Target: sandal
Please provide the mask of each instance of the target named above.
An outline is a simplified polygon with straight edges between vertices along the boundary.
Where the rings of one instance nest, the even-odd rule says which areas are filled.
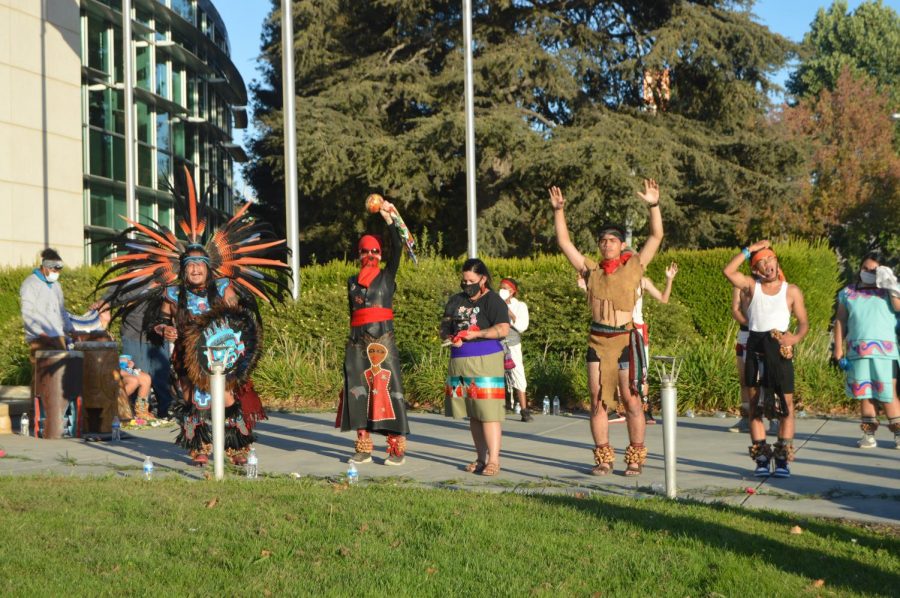
[[[469,473],[481,473],[485,468],[485,462],[478,460],[472,462],[465,466],[464,470]]]
[[[608,474],[612,472],[613,468],[612,463],[608,463],[604,462],[597,465],[592,468],[591,474],[597,476],[603,476]]]
[[[628,463],[624,473],[625,477],[637,476],[642,474],[643,464],[639,463]]]
[[[481,472],[481,476],[494,476],[498,474],[500,470],[500,467],[498,463],[487,463]]]

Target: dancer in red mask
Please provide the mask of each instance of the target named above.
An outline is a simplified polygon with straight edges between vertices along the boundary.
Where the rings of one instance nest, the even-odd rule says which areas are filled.
[[[609,443],[607,409],[615,406],[615,390],[618,385],[627,392],[622,392],[626,407],[626,421],[630,443],[625,453],[626,475],[640,475],[648,451],[644,444],[645,422],[641,399],[641,389],[646,377],[646,361],[641,333],[633,324],[633,314],[639,285],[645,269],[657,252],[663,237],[663,228],[659,205],[659,190],[655,180],[644,180],[644,192],[637,194],[649,207],[650,234],[639,254],[622,253],[625,243],[624,230],[616,226],[605,227],[598,233],[598,245],[603,259],[598,263],[582,255],[571,241],[564,214],[565,199],[559,187],[550,188],[550,200],[554,213],[554,224],[559,247],[585,282],[588,302],[593,318],[588,341],[587,360],[588,384],[591,397],[591,430],[595,446],[593,475],[604,475],[612,472],[615,455]]]
[[[385,200],[378,211],[389,227],[392,245],[384,268],[379,267],[384,253],[380,239],[371,235],[363,235],[358,244],[360,271],[348,279],[348,297],[351,326],[346,348],[344,367],[344,385],[338,410],[336,425],[343,431],[356,430],[357,436],[354,455],[348,460],[357,464],[372,462],[373,443],[371,432],[387,435],[387,456],[384,465],[402,465],[405,461],[406,436],[409,432],[399,357],[394,335],[392,301],[396,286],[395,278],[399,266],[403,245],[401,228],[405,229],[395,207]]]

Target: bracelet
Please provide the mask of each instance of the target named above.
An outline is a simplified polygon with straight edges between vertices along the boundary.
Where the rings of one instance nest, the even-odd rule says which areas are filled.
[[[659,201],[656,202],[652,204],[648,204],[648,209],[653,209],[651,208],[659,207]]]
[[[741,252],[743,255],[745,260],[749,261],[751,258],[751,253],[748,247],[746,247],[741,250]]]

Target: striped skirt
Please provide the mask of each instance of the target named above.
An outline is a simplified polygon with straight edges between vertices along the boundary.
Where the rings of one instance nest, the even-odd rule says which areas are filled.
[[[445,415],[457,418],[467,417],[489,422],[505,420],[505,385],[504,354],[501,347],[499,351],[485,355],[466,357],[451,357],[445,388]]]

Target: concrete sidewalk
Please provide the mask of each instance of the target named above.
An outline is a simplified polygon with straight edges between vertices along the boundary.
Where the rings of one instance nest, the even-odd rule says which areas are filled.
[[[900,453],[885,425],[877,431],[878,449],[860,450],[855,445],[860,433],[858,422],[812,418],[798,420],[796,438],[797,458],[791,479],[753,478],[747,450],[748,436],[726,432],[735,419],[679,418],[677,436],[679,497],[757,508],[777,509],[800,514],[900,524]],[[407,463],[400,467],[384,467],[384,440],[376,436],[374,462],[359,467],[361,480],[390,477],[416,484],[487,491],[604,493],[640,497],[661,489],[664,484],[662,424],[648,426],[647,441],[649,456],[643,475],[632,479],[621,475],[627,437],[624,424],[611,425],[611,441],[617,452],[616,473],[601,478],[590,475],[592,445],[586,416],[536,416],[533,423],[522,423],[512,414],[504,425],[501,473],[493,479],[463,472],[463,468],[474,456],[467,422],[425,413],[411,413]],[[0,436],[0,446],[9,454],[0,460],[1,475],[139,475],[144,455],[150,455],[157,467],[157,475],[180,475],[201,480],[213,468],[200,469],[190,464],[184,452],[172,443],[177,429],[172,425],[127,432],[130,437],[118,443],[90,442],[81,439],[45,440],[15,436]],[[339,478],[345,473],[355,434],[341,434],[333,426],[333,413],[275,413],[258,427],[260,471],[265,474],[296,474]]]

